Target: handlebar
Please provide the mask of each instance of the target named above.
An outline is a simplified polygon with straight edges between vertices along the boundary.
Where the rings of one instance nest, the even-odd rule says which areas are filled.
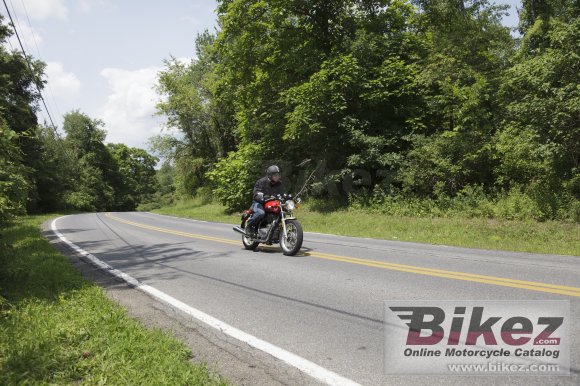
[[[288,199],[292,199],[292,195],[290,194],[276,194],[278,195],[274,195],[268,196],[270,195],[264,195],[264,201],[268,201],[276,199],[281,199],[285,200]]]
[[[268,202],[274,200],[279,200],[284,201],[293,199],[299,203],[302,201],[299,197],[293,197],[292,194],[288,194],[284,193],[286,194],[281,194],[270,196],[266,195],[262,196],[264,197],[264,202]]]

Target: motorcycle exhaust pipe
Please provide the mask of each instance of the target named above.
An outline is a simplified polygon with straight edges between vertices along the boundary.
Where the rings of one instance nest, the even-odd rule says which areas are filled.
[[[246,236],[246,232],[239,226],[235,226],[234,228],[233,226],[233,230],[237,232],[242,234],[242,235]]]

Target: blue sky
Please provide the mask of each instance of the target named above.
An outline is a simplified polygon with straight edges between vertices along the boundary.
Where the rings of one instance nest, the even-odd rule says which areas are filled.
[[[63,115],[74,109],[79,109],[93,118],[104,120],[107,133],[107,142],[121,142],[131,146],[146,148],[148,138],[160,132],[163,126],[162,118],[153,116],[158,97],[153,90],[157,74],[163,67],[163,60],[173,56],[187,61],[194,57],[194,40],[197,33],[207,29],[213,31],[216,25],[215,0],[186,1],[182,0],[149,1],[121,0],[6,0],[16,22],[16,26],[24,42],[27,52],[47,63],[46,71],[48,84],[43,93],[56,124],[60,127]],[[504,3],[512,6],[509,16],[504,19],[504,24],[514,27],[517,23],[517,15],[514,6],[521,6],[521,0],[497,0],[496,3]],[[19,47],[13,36],[8,47]],[[43,110],[40,114],[41,121],[47,118]],[[7,16],[2,3],[1,14]]]

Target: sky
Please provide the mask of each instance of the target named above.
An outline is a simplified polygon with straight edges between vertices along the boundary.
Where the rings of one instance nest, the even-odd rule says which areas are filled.
[[[207,29],[213,32],[217,25],[215,12],[216,0],[166,0],[162,1],[110,0],[4,0],[10,9],[26,52],[48,64],[45,71],[47,83],[43,93],[49,111],[57,127],[61,127],[63,114],[77,109],[91,117],[101,119],[107,132],[106,142],[120,143],[147,149],[147,142],[150,137],[165,130],[163,117],[155,116],[155,106],[159,98],[153,88],[156,82],[157,74],[164,66],[163,61],[172,57],[188,61],[195,57],[194,41],[197,34]],[[521,7],[521,0],[497,0],[496,4],[510,4],[510,15],[504,18],[504,25],[517,26],[516,6]],[[14,35],[7,44],[8,48],[20,49]],[[40,122],[49,120],[43,108],[39,113]],[[0,13],[8,20],[4,4],[0,3]]]

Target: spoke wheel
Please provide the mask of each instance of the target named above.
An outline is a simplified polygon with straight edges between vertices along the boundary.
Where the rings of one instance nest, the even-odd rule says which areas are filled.
[[[282,233],[280,240],[280,245],[285,255],[295,255],[300,249],[302,245],[303,239],[303,231],[301,225],[298,221],[293,219],[294,220],[286,220],[286,238]]]
[[[245,249],[250,250],[255,250],[259,244],[260,243],[256,241],[248,236],[242,235],[242,241],[245,248]],[[248,229],[248,225],[246,223],[246,227],[245,225],[244,229],[246,232]]]

